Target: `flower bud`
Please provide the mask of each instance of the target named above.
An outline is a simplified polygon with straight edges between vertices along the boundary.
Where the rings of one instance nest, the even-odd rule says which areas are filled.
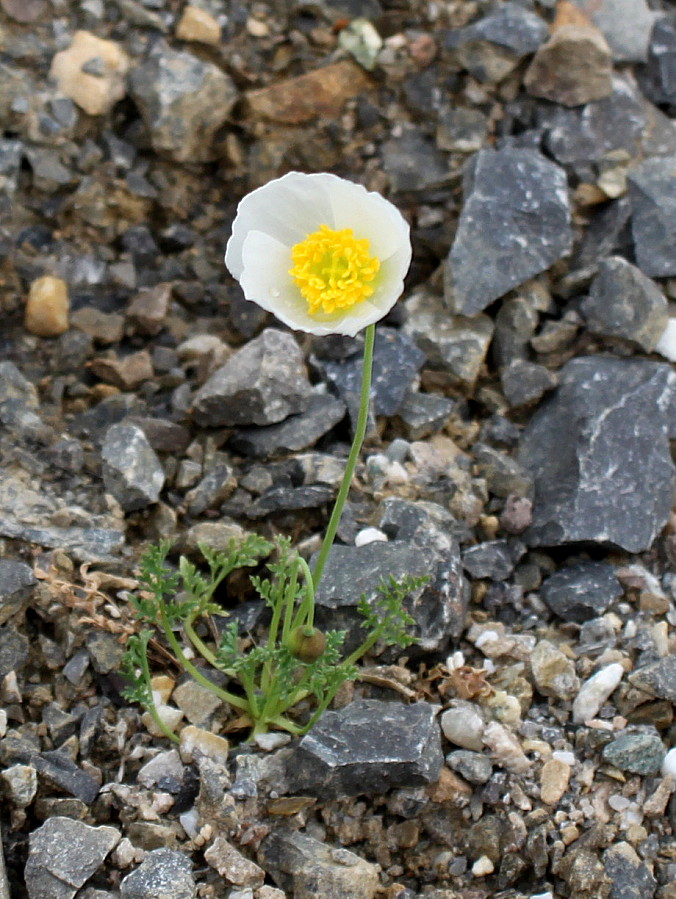
[[[326,639],[324,634],[320,630],[306,626],[300,626],[293,630],[290,635],[288,646],[293,656],[300,661],[307,663],[313,662],[322,655],[326,647]]]

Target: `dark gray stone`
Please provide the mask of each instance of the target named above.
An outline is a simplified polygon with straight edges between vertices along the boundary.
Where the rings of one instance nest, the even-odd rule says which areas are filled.
[[[378,599],[378,585],[391,575],[399,581],[407,575],[415,577],[429,576],[427,583],[412,591],[404,603],[405,610],[416,621],[411,631],[414,645],[426,651],[440,650],[446,647],[450,638],[461,634],[468,599],[457,542],[444,534],[443,539],[449,549],[441,553],[435,545],[415,544],[398,540],[390,542],[374,542],[361,547],[335,545],[330,552],[316,596],[318,626],[346,628],[348,632],[346,641],[349,648],[358,645],[363,635],[357,607],[361,594],[371,605]]]
[[[4,406],[15,401],[20,403],[32,411],[36,411],[39,407],[37,391],[34,385],[28,381],[14,364],[4,360],[0,365],[0,415]]]
[[[546,393],[558,385],[558,376],[542,365],[524,360],[515,359],[510,365],[501,372],[501,383],[504,395],[512,407],[518,407],[534,403]]]
[[[509,74],[527,54],[534,53],[547,36],[547,27],[543,19],[516,2],[505,2],[465,28],[447,32],[445,38],[446,48],[454,51],[458,59],[471,74],[480,81],[499,82]]]
[[[101,561],[111,561],[115,558],[114,554],[123,546],[125,539],[124,531],[100,528],[60,527],[35,527],[0,517],[0,535],[23,541],[47,548],[61,549],[66,552],[76,561],[84,562]]]
[[[621,257],[615,256],[602,261],[599,265],[597,274],[591,286],[589,296],[582,302],[581,309],[590,331],[604,336],[624,338],[636,344],[647,352],[651,352],[664,331],[669,317],[666,298],[654,283],[637,268]]]
[[[401,134],[384,142],[382,148],[383,166],[389,177],[392,190],[396,193],[402,192],[427,190],[442,186],[450,180],[451,171],[444,154],[417,128],[405,128]]]
[[[641,859],[632,846],[625,842],[618,842],[606,849],[602,857],[605,872],[611,883],[609,899],[652,899],[656,894],[658,884],[646,864]]]
[[[193,418],[200,426],[209,427],[248,425],[270,425],[284,420],[290,415],[299,413],[307,409],[313,391],[307,377],[302,352],[291,334],[270,327],[232,355],[226,363],[214,373],[196,394],[193,401]]]
[[[456,234],[446,265],[447,302],[457,313],[473,316],[511,289],[548,268],[570,248],[572,241],[567,183],[564,171],[535,150],[508,148],[500,150],[484,149],[474,156],[465,184],[465,199]]]
[[[35,755],[29,760],[40,776],[50,784],[79,799],[87,805],[91,805],[99,794],[100,786],[96,780],[76,765],[65,753],[58,750],[52,750]]]
[[[480,150],[486,138],[488,127],[488,119],[482,112],[476,109],[461,107],[448,106],[440,110],[438,117],[436,140],[438,146],[441,150],[470,153]]]
[[[614,60],[618,62],[640,62],[646,59],[651,32],[658,14],[651,10],[646,0],[572,0],[603,34],[611,48]]]
[[[495,332],[491,348],[491,355],[496,365],[501,368],[510,364],[516,360],[527,360],[529,353],[529,340],[534,335],[538,322],[538,313],[527,300],[522,297],[514,297],[502,302],[495,318]]]
[[[184,853],[166,848],[160,848],[147,853],[143,863],[123,879],[120,885],[120,899],[159,899],[193,899],[196,895],[196,887],[192,872],[191,860]]]
[[[54,816],[47,819],[43,825],[29,835],[29,854],[25,869],[26,886],[30,899],[73,899],[77,891],[100,867],[108,854],[119,842],[120,834],[115,828],[106,826],[95,827],[67,817]]]
[[[629,682],[635,687],[648,693],[654,697],[676,703],[676,656],[672,653],[656,662],[643,666],[632,671],[628,678]]]
[[[602,754],[603,760],[612,764],[620,770],[645,776],[656,775],[660,773],[666,750],[656,729],[635,731],[626,730],[603,747]]]
[[[505,452],[482,443],[477,443],[471,448],[478,474],[485,479],[489,491],[494,495],[505,499],[510,496],[532,497],[533,491],[533,477],[517,461]]]
[[[460,749],[449,753],[446,757],[446,764],[453,770],[470,783],[477,784],[483,784],[487,783],[493,772],[493,766],[491,760],[480,753],[469,750],[464,750]]]
[[[8,620],[24,610],[34,586],[37,582],[30,567],[22,562],[7,560],[0,560],[0,625],[4,625]]]
[[[188,504],[188,511],[191,516],[198,516],[208,509],[217,508],[219,504],[226,500],[234,490],[237,484],[234,475],[232,467],[224,453],[214,453],[210,461],[208,470],[197,486],[186,494],[186,500]]]
[[[474,578],[489,578],[498,581],[507,579],[513,571],[516,564],[526,551],[525,546],[518,541],[499,539],[478,544],[463,550],[462,557],[463,568]]]
[[[523,537],[531,545],[558,545],[582,541],[616,545],[633,553],[647,549],[668,518],[671,502],[673,467],[669,451],[670,405],[673,401],[676,378],[667,365],[645,361],[592,356],[573,359],[560,370],[560,386],[535,414],[522,433],[518,460],[534,477],[535,489],[532,525]]]
[[[172,50],[163,42],[156,42],[144,62],[131,70],[129,81],[130,94],[138,106],[156,152],[168,156],[176,162],[203,162],[214,158],[215,152],[212,144],[215,133],[224,124],[237,96],[237,91],[230,77],[212,63],[203,61],[191,53]]]
[[[165,479],[163,468],[157,456],[148,441],[143,431],[137,426],[120,423],[112,426],[107,432],[101,452],[103,478],[106,490],[117,500],[125,511],[138,510],[158,501]]]
[[[19,632],[12,624],[6,624],[0,631],[0,681],[11,671],[20,671],[27,662],[29,651],[29,640],[24,634]]]
[[[628,226],[631,210],[629,199],[625,196],[615,201],[604,204],[598,210],[590,211],[590,220],[578,248],[573,256],[568,274],[560,281],[560,288],[564,293],[577,292],[582,285],[586,285],[595,274],[601,261],[624,246],[628,252],[632,249]]]
[[[676,166],[676,155],[646,159],[631,170],[628,177],[629,193],[632,209],[632,232],[638,266],[644,274],[653,277],[668,277],[676,275],[676,180],[674,173]]]
[[[336,491],[334,487],[327,485],[315,484],[296,487],[283,485],[273,487],[266,491],[244,510],[249,519],[256,520],[275,513],[298,510],[318,508],[331,502],[335,495]]]
[[[656,22],[652,32],[648,54],[648,63],[644,70],[639,72],[639,79],[643,92],[655,103],[676,105],[676,17],[663,17]]]
[[[612,565],[601,562],[582,562],[559,570],[544,581],[541,588],[542,598],[553,612],[564,620],[580,622],[598,617],[603,614],[618,597],[622,595],[623,590]]]
[[[419,440],[439,431],[448,419],[455,405],[454,400],[435,394],[410,391],[404,397],[399,407],[397,415],[409,440]]]
[[[318,722],[301,740],[289,758],[287,774],[293,792],[312,792],[322,796],[352,796],[364,793],[383,793],[394,787],[413,787],[435,782],[438,778],[443,759],[439,726],[436,720],[436,711],[429,703],[421,702],[406,706],[399,703],[374,700],[356,700],[337,712],[325,712]]]
[[[302,450],[312,446],[344,418],[346,410],[345,403],[340,399],[323,394],[312,394],[307,407],[302,413],[290,417],[281,423],[259,428],[243,428],[238,430],[229,441],[229,445],[234,451],[253,458],[263,459]]]

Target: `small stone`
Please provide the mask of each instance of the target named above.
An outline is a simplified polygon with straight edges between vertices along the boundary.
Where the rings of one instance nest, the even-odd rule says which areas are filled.
[[[124,391],[132,391],[144,382],[154,379],[154,370],[150,354],[146,349],[119,358],[111,357],[98,357],[89,364],[90,372],[104,381]]]
[[[19,808],[27,808],[32,802],[37,792],[38,786],[38,779],[36,770],[31,765],[17,764],[6,768],[0,773],[0,779],[3,785],[3,791],[14,807]]]
[[[184,853],[166,848],[159,848],[148,853],[140,866],[124,878],[120,884],[120,899],[183,899],[195,899],[196,887],[192,872],[192,865],[190,860]]]
[[[435,394],[409,391],[405,395],[397,411],[397,417],[401,423],[407,438],[411,440],[420,440],[440,431],[450,416],[455,404],[453,400]]]
[[[559,570],[544,581],[541,590],[542,598],[552,611],[561,618],[567,621],[584,621],[602,615],[623,592],[613,566],[602,562],[582,562]]]
[[[485,728],[483,734],[483,743],[491,749],[493,759],[498,765],[518,774],[524,774],[530,771],[531,763],[525,754],[517,738],[505,727],[496,721],[491,721]]]
[[[676,748],[672,748],[665,754],[661,772],[664,777],[672,777],[676,782]]]
[[[183,719],[184,715],[183,711],[172,706],[160,703],[156,703],[156,711],[163,724],[172,732],[174,732]],[[148,712],[144,712],[141,719],[144,727],[152,736],[159,737],[165,737],[166,735],[162,729],[158,727],[154,719]]]
[[[618,663],[611,663],[598,671],[583,683],[573,703],[573,723],[582,724],[593,719],[610,696],[619,685],[624,674],[624,668]]]
[[[563,170],[535,150],[508,147],[500,150],[482,149],[473,159],[473,164],[465,179],[465,199],[454,241],[447,259],[445,274],[445,291],[448,305],[457,313],[471,316],[481,311],[509,290],[548,268],[570,248],[572,238],[566,176]]]
[[[558,383],[558,377],[544,366],[524,360],[516,359],[501,372],[501,383],[504,395],[511,407],[519,407],[537,402],[547,392],[555,388]]]
[[[34,587],[37,582],[31,568],[22,562],[7,560],[0,560],[0,626],[5,624],[9,619],[21,614],[25,609]]]
[[[232,355],[223,367],[217,370],[196,394],[193,403],[193,417],[199,425],[209,427],[244,425],[271,425],[306,409],[313,391],[307,377],[301,350],[293,336],[285,332],[269,328]]]
[[[47,0],[0,0],[0,6],[7,15],[13,20],[22,24],[27,24],[37,21],[49,6]]]
[[[185,716],[192,725],[203,726],[223,704],[221,699],[208,689],[191,680],[187,680],[174,689],[172,701],[184,712]]]
[[[424,701],[405,706],[395,702],[382,702],[374,700],[356,700],[337,712],[326,712],[295,748],[288,762],[287,774],[293,791],[316,791],[323,796],[355,795],[374,792],[383,793],[392,787],[412,787],[434,782],[438,778],[443,759],[441,752],[439,729],[435,719],[435,709]]]
[[[138,332],[152,336],[157,335],[163,327],[169,308],[171,296],[171,286],[167,284],[161,284],[154,287],[140,291],[132,300],[127,308],[126,314],[127,318],[135,327]]]
[[[477,706],[472,703],[460,700],[453,700],[451,706],[443,712],[440,718],[440,726],[445,737],[450,742],[465,749],[480,752],[483,748],[483,736],[485,725],[483,717]]]
[[[439,110],[436,138],[437,145],[441,150],[468,153],[476,152],[484,145],[488,128],[488,121],[485,115],[479,110],[468,108],[450,106]]]
[[[570,766],[559,760],[553,758],[546,761],[543,766],[540,777],[540,796],[543,802],[548,805],[553,805],[557,804],[564,794],[568,786],[571,771]]]
[[[582,302],[581,309],[590,331],[606,336],[625,338],[647,352],[652,352],[663,333],[668,321],[668,310],[666,298],[654,283],[636,267],[621,257],[615,256],[601,261],[597,274],[590,288],[589,296]]]
[[[465,780],[472,784],[486,784],[490,779],[493,772],[493,766],[490,759],[480,753],[461,749],[450,753],[446,757],[446,763],[451,769],[455,771]]]
[[[120,45],[112,41],[104,40],[86,31],[78,30],[73,36],[70,46],[54,56],[49,75],[56,80],[59,90],[90,115],[103,115],[110,112],[115,103],[125,96],[125,81],[130,62],[128,57]],[[84,67],[95,58],[99,64],[96,74],[90,74]]]
[[[620,62],[646,62],[650,37],[659,13],[650,9],[648,0],[572,0],[576,5],[588,16],[597,28],[602,31],[612,50],[614,60]]]
[[[476,443],[472,449],[478,475],[485,479],[488,490],[493,495],[504,498],[514,495],[521,497],[531,497],[533,492],[533,484],[531,476],[521,465],[505,452],[482,443]]]
[[[339,31],[339,45],[353,56],[356,61],[367,71],[371,71],[375,68],[379,52],[383,45],[383,40],[373,25],[368,19],[360,17],[354,19],[345,27]]]
[[[676,655],[671,653],[658,661],[637,668],[628,677],[629,682],[635,687],[649,694],[654,697],[676,703]]]
[[[68,330],[69,324],[68,314],[69,310],[69,301],[67,285],[62,279],[50,276],[44,276],[32,282],[29,292],[25,310],[24,325],[27,331],[37,336],[44,337],[53,337],[61,335]]]
[[[141,429],[133,425],[117,424],[107,430],[101,453],[103,468],[103,477],[106,490],[112,494],[126,512],[143,508],[158,501],[165,479],[163,468],[160,462]]]
[[[500,516],[500,527],[509,534],[516,535],[520,534],[532,523],[532,501],[525,497],[521,497],[511,494],[507,496],[503,510]]]
[[[124,317],[116,313],[107,313],[90,306],[83,306],[71,313],[70,318],[70,325],[91,337],[100,344],[118,343],[122,338],[124,333]]]
[[[647,158],[629,171],[628,179],[632,213],[632,232],[638,266],[645,275],[652,277],[668,277],[676,275],[676,180],[674,176],[674,154],[670,156]]]
[[[543,695],[557,698],[563,701],[570,700],[578,693],[580,682],[575,672],[575,663],[548,640],[540,640],[530,656],[530,665],[537,688]]]
[[[484,855],[479,858],[472,866],[472,874],[476,877],[484,877],[494,872],[494,865],[490,858]]]
[[[676,318],[670,318],[667,323],[664,330],[658,339],[654,347],[654,351],[662,355],[671,362],[676,362]]]
[[[352,61],[340,61],[283,81],[276,82],[268,87],[247,91],[246,101],[251,113],[255,116],[286,124],[298,124],[319,118],[331,118],[339,115],[346,101],[360,94],[368,87],[369,81],[363,70]]]
[[[531,95],[568,106],[577,106],[606,97],[612,92],[612,63],[610,49],[603,36],[595,27],[574,24],[558,27],[547,41],[539,47],[524,77],[524,85]]]
[[[115,828],[106,826],[93,827],[74,819],[54,815],[30,834],[28,859],[25,869],[26,885],[30,899],[73,899],[78,889],[98,870],[120,839],[120,834]]]
[[[603,747],[602,758],[622,771],[647,776],[659,774],[663,765],[665,754],[664,746],[657,732],[653,729],[644,731],[625,731]]]
[[[186,5],[176,28],[176,37],[181,40],[192,41],[212,46],[218,46],[221,42],[221,29],[215,18],[206,11],[195,6]]]
[[[650,870],[630,844],[624,841],[615,843],[604,851],[602,858],[605,871],[611,882],[611,899],[652,899],[655,895],[657,884]]]
[[[415,127],[402,125],[401,132],[394,135],[383,143],[381,152],[384,168],[388,175],[392,192],[425,191],[448,184],[451,174],[446,157],[428,137]]]
[[[494,540],[475,545],[464,550],[462,554],[463,567],[475,578],[490,578],[496,581],[506,580],[513,571],[516,564],[525,551],[525,547],[517,541],[499,540]]]
[[[265,877],[265,871],[256,864],[245,857],[230,843],[223,836],[218,836],[204,853],[205,861],[228,883],[243,887],[258,887],[262,885]]]
[[[160,753],[144,764],[137,774],[137,782],[148,789],[156,788],[174,794],[179,792],[182,788],[184,776],[184,769],[177,750],[173,749],[169,751]]]

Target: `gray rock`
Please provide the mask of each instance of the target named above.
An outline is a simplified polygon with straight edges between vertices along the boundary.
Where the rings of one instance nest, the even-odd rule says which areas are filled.
[[[445,397],[435,394],[410,391],[404,397],[398,409],[397,416],[403,426],[406,436],[410,440],[419,440],[439,431],[448,419],[455,405],[454,401]]]
[[[293,415],[281,423],[259,428],[244,428],[237,430],[228,444],[234,451],[253,458],[263,459],[299,451],[312,446],[345,417],[346,405],[342,400],[328,395],[315,393],[311,396],[306,409],[298,415]]]
[[[559,389],[535,414],[522,433],[518,460],[533,476],[535,484],[533,523],[523,536],[530,545],[558,545],[582,541],[614,544],[634,553],[648,548],[667,520],[670,507],[673,466],[669,452],[669,404],[673,402],[675,377],[668,366],[646,361],[595,356],[574,358],[561,369]]]
[[[119,842],[120,834],[115,828],[106,826],[94,827],[67,817],[54,816],[30,834],[28,860],[25,867],[26,886],[30,899],[73,899],[77,891],[100,867],[108,854]]]
[[[603,747],[602,754],[603,760],[626,772],[647,776],[656,775],[660,772],[666,751],[658,732],[653,729],[639,730],[626,730]]]
[[[461,107],[449,106],[440,110],[437,122],[436,143],[441,150],[470,153],[480,150],[484,143],[488,129],[488,119],[482,112],[476,109]]]
[[[674,175],[676,155],[646,159],[631,170],[628,176],[629,189],[632,211],[632,232],[638,266],[644,274],[653,277],[667,277],[676,275],[676,179]]]
[[[259,852],[259,861],[288,895],[292,895],[296,899],[373,899],[380,886],[377,866],[364,860],[346,849],[333,847],[304,833],[287,829],[278,829],[265,838]]]
[[[289,758],[287,773],[291,791],[312,792],[322,796],[352,796],[364,793],[383,793],[394,787],[414,787],[437,781],[443,760],[440,732],[434,707],[423,701],[406,706],[396,702],[383,702],[376,700],[356,700],[337,712],[325,712],[318,722],[301,740]]]
[[[645,71],[639,74],[642,91],[656,104],[676,104],[676,20],[672,17],[665,17],[656,22],[652,32],[648,55],[648,63]]]
[[[565,621],[581,622],[598,617],[607,611],[610,605],[624,592],[612,565],[602,562],[582,562],[558,570],[543,582],[541,589],[542,598],[553,612]]]
[[[347,628],[347,645],[351,648],[359,643],[362,619],[356,610],[361,594],[371,605],[379,598],[378,585],[391,575],[399,581],[407,575],[415,577],[429,576],[427,583],[411,592],[403,605],[415,622],[411,632],[415,645],[427,651],[439,650],[446,646],[450,637],[459,635],[463,628],[467,599],[467,590],[461,569],[459,548],[455,540],[446,538],[448,549],[442,553],[433,545],[417,544],[397,540],[388,543],[376,542],[360,547],[335,545],[330,552],[316,596],[318,625]]]
[[[461,384],[474,385],[487,353],[493,333],[493,323],[487,315],[479,315],[472,318],[451,315],[440,297],[422,288],[415,292],[404,304],[406,319],[402,329],[425,354],[426,367],[443,375],[443,379],[451,385]]]
[[[425,357],[408,336],[392,328],[382,326],[377,329],[374,347],[371,391],[372,407],[375,415],[391,416],[395,414],[423,364]],[[313,355],[312,362],[333,390],[337,392],[347,406],[353,421],[356,417],[362,370],[362,353],[343,361],[322,360]]]
[[[96,780],[76,765],[65,753],[58,750],[52,750],[35,755],[29,760],[42,779],[88,805],[93,803],[99,792],[100,786]]]
[[[629,675],[628,679],[632,686],[644,691],[657,698],[676,703],[676,656],[672,653],[656,662],[637,668]]]
[[[296,487],[289,485],[274,486],[266,491],[245,509],[245,514],[249,519],[256,520],[275,513],[307,509],[314,509],[326,505],[334,498],[336,491],[334,487],[327,485],[315,484]]]
[[[578,106],[608,96],[612,90],[612,65],[610,49],[600,32],[587,26],[576,24],[568,24],[557,28],[545,43],[539,47],[524,76],[524,86],[531,95],[568,106]]]
[[[2,834],[0,831],[0,899],[11,899],[9,879],[8,879],[5,864]]]
[[[4,625],[9,619],[23,612],[30,596],[33,588],[37,582],[30,567],[24,563],[10,560],[0,560],[0,625]]]
[[[489,578],[499,581],[507,579],[513,571],[516,564],[525,552],[525,546],[518,541],[500,539],[481,543],[463,550],[462,557],[463,567],[475,578]]]
[[[36,411],[39,407],[37,391],[34,385],[28,381],[14,364],[4,360],[0,365],[0,413],[4,405],[17,401],[32,411]]]
[[[533,478],[518,462],[505,452],[482,443],[477,443],[471,448],[478,474],[485,479],[488,491],[494,495],[504,499],[513,496],[531,498],[533,493]]]
[[[657,883],[647,865],[641,859],[634,848],[628,842],[617,842],[604,851],[602,858],[605,872],[611,883],[609,899],[651,899],[656,895]]]
[[[640,62],[646,60],[651,31],[658,15],[650,9],[646,0],[572,0],[584,12],[604,35],[613,52],[613,60],[620,62]]]
[[[479,752],[459,749],[449,753],[446,757],[446,765],[470,783],[475,784],[486,784],[493,774],[493,766],[491,760]]]
[[[184,853],[166,848],[160,848],[147,853],[143,863],[123,879],[120,885],[120,899],[173,899],[195,899],[196,887],[192,872],[192,865],[189,858]]]
[[[0,192],[11,200],[17,188],[22,156],[24,145],[20,140],[4,139],[0,141]]]
[[[547,392],[555,388],[558,383],[558,376],[542,365],[524,360],[515,359],[510,365],[501,372],[501,383],[504,395],[512,407],[517,407],[526,405],[536,402]]]
[[[66,552],[76,561],[84,562],[101,561],[110,561],[115,558],[114,554],[123,546],[125,538],[123,531],[100,528],[60,527],[35,527],[3,517],[0,509],[0,535],[23,541],[47,548],[61,549]]]
[[[119,423],[113,426],[107,431],[101,452],[103,477],[105,488],[120,504],[126,512],[138,510],[158,501],[165,479],[163,468],[157,456],[148,441],[143,431],[138,426]]]
[[[224,124],[237,97],[237,91],[231,79],[220,68],[189,53],[172,50],[164,42],[157,42],[144,62],[132,70],[129,80],[130,93],[138,106],[156,152],[166,155],[177,162],[204,162],[214,158],[216,153],[212,143],[216,132]]]
[[[451,171],[444,154],[417,128],[403,126],[404,130],[401,134],[384,142],[381,149],[384,169],[390,178],[391,189],[396,192],[429,190],[443,185],[450,180]]]
[[[186,494],[186,500],[188,504],[188,511],[191,516],[198,516],[206,510],[215,508],[227,499],[237,486],[232,467],[229,463],[228,457],[223,453],[214,453],[210,461],[207,472],[195,488]]]
[[[13,624],[6,624],[0,631],[0,680],[12,671],[20,671],[27,662],[29,651],[29,640],[24,634],[19,632]]]
[[[563,170],[534,150],[507,148],[501,150],[483,149],[475,156],[465,182],[465,199],[456,234],[446,265],[446,291],[448,303],[458,314],[472,315],[481,311],[509,290],[548,268],[570,248],[572,241],[566,176]]]
[[[651,352],[664,331],[668,320],[668,310],[666,298],[654,283],[637,268],[621,257],[613,256],[601,262],[587,298],[583,301],[581,308],[591,332],[607,336],[624,338],[636,344],[647,352]]]
[[[505,2],[465,28],[447,32],[445,42],[447,49],[453,50],[461,64],[476,78],[481,81],[498,82],[504,79],[526,55],[534,53],[547,36],[547,27],[542,18],[515,2]]]
[[[501,368],[510,364],[516,360],[527,360],[529,353],[529,340],[534,335],[538,322],[538,315],[532,304],[522,297],[513,297],[502,302],[495,318],[495,332],[491,349],[491,355],[496,365]]]
[[[232,355],[226,363],[214,373],[196,394],[193,401],[193,417],[197,424],[206,427],[249,425],[270,425],[284,420],[290,415],[306,410],[312,395],[312,389],[307,377],[302,354],[294,336],[276,329],[269,328]]]

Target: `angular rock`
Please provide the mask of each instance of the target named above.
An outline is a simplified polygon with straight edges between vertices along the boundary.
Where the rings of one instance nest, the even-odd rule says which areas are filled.
[[[614,60],[620,62],[640,62],[646,60],[650,35],[658,14],[650,9],[647,0],[573,0],[576,6],[584,12],[604,35],[612,50]]]
[[[270,425],[284,420],[290,415],[306,410],[312,395],[312,388],[308,380],[301,351],[292,335],[269,327],[230,357],[224,366],[217,370],[195,395],[193,402],[193,418],[200,426],[209,427],[248,425]]]
[[[517,407],[536,402],[547,392],[555,388],[558,383],[558,376],[542,365],[524,360],[516,359],[501,372],[501,383],[504,395],[512,407]]]
[[[192,872],[192,865],[190,860],[184,853],[166,848],[160,848],[147,853],[140,866],[123,878],[120,884],[120,899],[183,899],[195,899],[196,887]]]
[[[475,315],[509,290],[548,268],[570,248],[572,239],[566,175],[562,170],[535,150],[507,148],[501,150],[483,149],[474,157],[465,182],[465,199],[455,238],[446,262],[446,294],[448,305],[459,314]]]
[[[553,612],[564,620],[581,622],[593,618],[600,617],[623,592],[622,587],[615,574],[614,566],[606,563],[592,561],[579,563],[560,569],[544,581],[541,590],[542,598]]]
[[[648,867],[629,843],[621,841],[609,847],[603,854],[603,863],[605,872],[611,883],[610,894],[610,899],[651,899],[656,895],[657,883]]]
[[[573,703],[573,723],[582,724],[595,717],[605,702],[619,685],[624,673],[623,667],[618,663],[611,663],[598,671],[582,684]]]
[[[44,752],[31,758],[31,763],[42,779],[52,786],[56,786],[61,790],[90,806],[99,794],[100,786],[98,782],[74,763],[65,753],[58,750]]]
[[[470,153],[480,150],[486,138],[488,127],[487,117],[479,110],[461,107],[448,106],[439,110],[436,138],[437,145],[441,150]]]
[[[606,336],[624,338],[638,345],[647,352],[652,352],[665,329],[668,321],[668,310],[666,298],[654,283],[635,266],[618,256],[613,256],[601,262],[587,298],[580,305],[590,331]]]
[[[54,56],[49,75],[56,80],[59,90],[90,115],[103,115],[110,112],[115,103],[125,96],[126,89],[125,82],[130,63],[129,58],[121,46],[113,41],[104,40],[87,31],[80,30],[75,32],[70,46]]]
[[[442,374],[449,384],[465,384],[471,387],[475,382],[486,356],[493,332],[493,325],[489,316],[479,315],[470,318],[450,315],[441,298],[423,289],[413,294],[404,304],[406,319],[402,329],[425,354],[427,368]]]
[[[525,551],[525,547],[517,541],[501,540],[493,540],[484,542],[465,549],[462,554],[462,565],[475,578],[490,578],[497,581],[506,580],[513,571],[516,564]]]
[[[646,776],[655,775],[660,773],[666,750],[656,730],[651,729],[637,731],[626,730],[604,746],[602,752],[603,759],[623,771]]]
[[[431,140],[421,133],[419,129],[408,126],[403,128],[403,132],[384,142],[382,148],[383,165],[388,174],[392,191],[397,192],[429,190],[444,185],[449,181],[451,174],[446,157]]]
[[[676,155],[646,159],[631,170],[628,176],[629,190],[632,211],[631,226],[638,266],[644,274],[653,277],[668,277],[676,275],[676,179],[673,174],[676,169]]]
[[[504,79],[526,55],[534,53],[547,36],[547,26],[542,18],[515,2],[504,2],[465,28],[445,32],[445,47],[453,51],[460,62],[478,81],[498,82]]]
[[[443,712],[440,718],[440,723],[443,734],[450,742],[467,750],[479,752],[483,749],[483,735],[485,727],[485,722],[478,706],[473,703],[457,699],[452,701],[450,707]]]
[[[226,882],[237,886],[254,888],[262,886],[265,876],[265,871],[256,864],[247,858],[222,836],[218,836],[205,852],[204,857],[208,864],[215,869]]]
[[[479,475],[484,478],[489,491],[494,495],[505,499],[511,496],[530,498],[533,492],[533,480],[529,473],[508,454],[482,443],[477,443],[472,448],[472,454]]]
[[[259,860],[264,867],[284,889],[286,895],[291,895],[296,899],[373,899],[380,886],[377,866],[368,862],[346,849],[333,847],[304,833],[286,829],[279,829],[270,834],[263,842],[259,852]]]
[[[55,337],[67,331],[69,325],[68,320],[69,301],[67,285],[62,279],[50,276],[44,276],[33,281],[31,285],[25,310],[24,324],[27,331],[41,337]]]
[[[359,547],[335,545],[330,552],[316,596],[318,625],[348,629],[346,645],[353,648],[359,643],[362,619],[356,610],[361,594],[372,605],[379,598],[378,585],[391,575],[399,581],[407,575],[414,577],[429,576],[427,583],[412,591],[404,603],[405,610],[416,621],[410,632],[415,645],[427,651],[439,650],[446,646],[450,637],[459,635],[463,628],[467,599],[467,589],[462,573],[459,549],[456,540],[446,538],[447,549],[441,552],[434,546],[394,540],[388,543],[376,542]]]
[[[305,410],[299,414],[291,416],[283,422],[266,427],[238,429],[229,442],[229,446],[236,452],[258,459],[270,458],[277,455],[295,452],[312,446],[345,417],[346,404],[340,399],[323,394],[313,394]]]
[[[113,495],[125,511],[138,510],[158,501],[165,479],[163,468],[142,430],[136,426],[119,423],[113,426],[107,431],[101,453],[103,477],[106,490]]]
[[[493,772],[493,766],[490,760],[478,752],[474,752],[467,750],[456,750],[446,755],[446,765],[471,784],[486,784],[491,777]]]
[[[672,17],[664,17],[656,22],[652,31],[648,53],[648,62],[646,67],[637,74],[644,94],[655,104],[676,104],[676,20]]]
[[[29,599],[33,588],[37,582],[30,567],[22,562],[7,560],[0,560],[0,626],[5,624],[9,619],[23,612]]]
[[[176,27],[176,38],[187,41],[193,41],[211,46],[219,46],[221,39],[221,29],[216,19],[206,11],[190,4],[185,6],[181,17]]]
[[[120,839],[120,834],[115,828],[106,826],[94,827],[68,817],[54,816],[47,819],[43,825],[31,833],[29,839],[29,854],[25,869],[26,886],[30,899],[73,899],[77,891],[99,868]]]
[[[325,713],[294,749],[288,760],[287,774],[291,791],[310,792],[323,796],[352,796],[364,793],[383,793],[394,787],[414,787],[437,781],[443,760],[439,728],[434,707],[423,701],[406,706],[396,702],[383,702],[376,700],[356,700],[338,711]]]
[[[220,68],[189,53],[176,51],[159,41],[153,47],[143,63],[133,69],[130,75],[130,93],[138,106],[156,152],[178,162],[205,162],[214,158],[213,140],[217,131],[225,122],[237,98],[237,91],[231,79]]]
[[[676,655],[670,654],[658,661],[635,669],[629,676],[628,681],[635,687],[657,698],[676,703]]]
[[[28,638],[24,634],[19,632],[13,624],[6,624],[0,631],[0,679],[4,678],[9,672],[22,670],[28,658],[29,646]]]
[[[524,86],[531,95],[568,106],[576,106],[607,97],[612,91],[612,64],[610,48],[600,32],[596,28],[575,24],[568,24],[557,28],[547,41],[539,47],[524,77]]]
[[[669,451],[669,409],[673,399],[676,379],[668,366],[652,362],[594,356],[574,358],[561,369],[559,389],[534,415],[521,436],[518,459],[533,476],[535,484],[533,523],[523,536],[530,545],[559,545],[582,541],[615,544],[631,552],[646,550],[664,525],[669,513],[673,467]]]
[[[335,487],[319,484],[296,487],[290,486],[274,486],[266,491],[245,509],[245,513],[248,518],[256,520],[274,513],[318,508],[327,504],[334,498],[336,491]]]
[[[98,357],[90,362],[90,370],[96,377],[125,391],[132,391],[145,381],[151,380],[154,376],[154,371],[150,354],[146,349],[119,358],[115,357]]]
[[[575,671],[575,663],[553,644],[546,640],[541,640],[536,645],[530,657],[531,668],[538,691],[545,696],[551,696],[565,702],[574,698],[580,688],[580,683]]]
[[[409,440],[419,440],[441,430],[451,413],[455,405],[454,401],[436,394],[410,391],[404,397],[398,409],[397,416],[402,425]]]

